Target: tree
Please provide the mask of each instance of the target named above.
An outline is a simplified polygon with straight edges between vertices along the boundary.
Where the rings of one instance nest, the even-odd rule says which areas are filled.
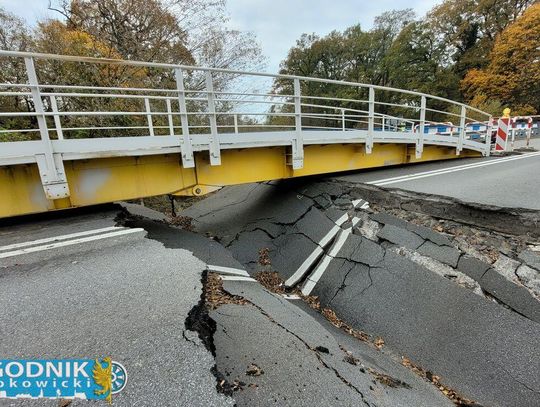
[[[510,24],[523,13],[526,8],[535,2],[535,0],[446,0],[428,13],[426,20],[430,25],[433,36],[438,39],[446,50],[446,63],[453,66],[454,70],[460,78],[464,77],[467,71],[473,68],[480,68],[485,66],[487,57],[493,45],[495,38]]]
[[[531,6],[513,23],[506,28],[497,38],[488,59],[488,65],[483,69],[473,69],[468,72],[462,83],[463,90],[468,99],[472,100],[479,94],[498,100],[512,108],[517,113],[534,113],[540,111],[540,3]]]
[[[123,58],[128,59],[170,63],[189,64],[193,63],[193,58],[185,46],[187,34],[179,25],[176,17],[166,9],[162,3],[156,0],[64,0],[60,8],[56,8],[65,18],[68,29],[83,31],[99,39]]]

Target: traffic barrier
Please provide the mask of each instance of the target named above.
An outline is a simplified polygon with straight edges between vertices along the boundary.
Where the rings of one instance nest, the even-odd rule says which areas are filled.
[[[517,116],[512,118],[512,146],[513,146],[516,130],[525,130],[526,138],[526,146],[528,147],[530,142],[531,134],[532,134],[533,120],[532,116]]]
[[[508,108],[504,110],[502,118],[499,118],[496,138],[496,142],[495,151],[506,151],[507,147],[509,127],[510,125],[510,110]]]
[[[457,127],[454,126],[452,122],[444,122],[440,123],[434,122],[426,122],[424,126],[424,134],[445,135],[453,135],[457,131]],[[418,132],[419,124],[416,124],[414,130],[416,132]]]

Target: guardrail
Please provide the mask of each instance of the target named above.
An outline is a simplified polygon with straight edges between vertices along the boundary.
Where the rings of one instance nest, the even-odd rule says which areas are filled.
[[[0,51],[0,64],[4,64],[0,96],[0,165],[37,163],[47,199],[58,199],[70,196],[63,161],[103,157],[180,153],[184,168],[195,167],[194,152],[207,151],[211,165],[221,165],[221,150],[287,145],[290,149],[288,164],[294,169],[303,168],[303,145],[316,144],[357,143],[365,145],[365,153],[372,153],[375,143],[406,143],[416,145],[416,157],[422,156],[424,143],[456,148],[458,155],[464,148],[490,154],[492,118],[488,113],[444,98],[411,91],[365,84],[315,78],[146,62],[6,51]],[[272,81],[274,92],[247,91],[242,88],[257,78]],[[447,121],[452,118],[460,122],[444,135],[425,130],[434,122]],[[476,137],[471,137],[467,125],[473,122],[487,122],[486,128],[475,132]]]

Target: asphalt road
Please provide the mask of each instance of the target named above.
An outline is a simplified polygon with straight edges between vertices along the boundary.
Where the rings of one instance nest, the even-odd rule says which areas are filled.
[[[396,188],[418,192],[453,197],[463,201],[505,207],[540,209],[540,153],[528,153],[520,156],[479,158],[454,160],[386,168],[369,171],[333,175],[329,178],[361,183],[370,183],[388,188]]]
[[[520,283],[516,283],[493,271],[487,272],[490,265],[479,260],[478,269],[458,260],[468,258],[448,236],[396,218],[371,218],[370,208],[351,195],[354,188],[345,183],[304,181],[234,186],[226,188],[182,212],[191,218],[198,233],[213,235],[254,277],[260,271],[275,270],[286,283],[298,284],[303,293],[318,296],[322,307],[329,307],[348,323],[374,336],[382,336],[391,350],[410,358],[424,368],[442,377],[443,382],[466,397],[488,406],[536,406],[538,400],[537,391],[539,384],[534,372],[538,371],[538,359],[533,356],[538,353],[540,304]],[[237,308],[230,306],[223,317],[219,311],[213,318],[222,322],[235,323],[231,315],[237,316]],[[239,358],[258,353],[248,345],[236,351]],[[514,312],[482,294],[480,287],[508,306],[521,311]],[[264,335],[257,340],[264,350],[270,352],[272,348]],[[230,337],[236,338],[237,326],[233,330],[227,329],[222,340],[231,342]],[[250,313],[247,317],[256,326],[265,322]],[[268,259],[261,265],[261,250],[267,251]],[[412,260],[405,256],[406,250],[417,253]],[[246,297],[246,291],[235,290],[234,294]],[[513,274],[508,265],[503,273]]]
[[[282,297],[265,290],[223,246],[203,235],[167,226],[161,214],[140,206],[124,204],[132,216],[121,216],[119,207],[98,207],[81,214],[75,211],[61,212],[41,220],[33,218],[0,228],[0,355],[4,358],[90,358],[108,356],[126,366],[129,378],[127,387],[113,398],[114,405],[218,406],[357,405],[448,407],[452,405],[437,389],[370,344],[353,341],[345,348],[336,341],[340,330],[323,325]],[[246,304],[224,304],[209,313],[214,322],[207,322],[200,313],[194,319],[188,315],[200,303],[203,271],[207,268],[219,272],[226,290],[247,300]],[[0,400],[1,406],[59,405],[56,400]],[[377,380],[377,375],[387,375],[402,384],[394,388]],[[261,369],[261,374],[251,375],[247,372],[253,364]],[[87,401],[74,400],[71,405],[87,405]],[[217,392],[219,383],[230,395]]]
[[[126,389],[113,397],[114,404],[121,406],[146,405],[191,406],[231,406],[233,401],[216,391],[215,378],[211,372],[215,359],[200,341],[197,334],[185,328],[185,320],[192,308],[199,303],[202,287],[201,276],[207,265],[186,250],[178,248],[166,248],[162,243],[145,237],[146,231],[139,228],[127,228],[117,225],[115,219],[120,210],[116,209],[76,216],[72,213],[57,214],[56,218],[8,226],[0,229],[0,354],[2,358],[56,358],[92,358],[108,356],[124,365],[129,377]],[[0,405],[36,405],[36,401],[0,400]],[[39,404],[58,405],[58,401],[40,400]],[[72,405],[86,405],[84,401],[76,401]]]

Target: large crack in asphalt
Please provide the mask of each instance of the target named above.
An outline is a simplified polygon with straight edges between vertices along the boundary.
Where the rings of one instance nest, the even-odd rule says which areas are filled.
[[[292,336],[302,343],[316,358],[321,365],[333,373],[342,383],[355,391],[361,397],[363,404],[369,407],[375,406],[367,401],[363,392],[357,387],[349,381],[334,367],[325,362],[319,352],[328,353],[328,350],[319,346],[314,348],[299,335],[286,327],[274,319],[268,312],[258,305],[251,301],[243,297],[244,301],[255,308],[272,323]],[[221,286],[220,289],[226,294],[232,297],[239,297],[233,295],[227,291]],[[215,329],[211,334],[215,333]],[[213,326],[215,327],[215,321]]]
[[[332,204],[337,200],[360,198],[368,200],[376,212],[388,212],[416,225],[421,225],[426,222],[429,229],[433,229],[433,219],[437,222],[441,222],[442,231],[453,239],[453,245],[457,244],[460,252],[457,262],[460,263],[465,254],[471,254],[463,249],[470,245],[474,249],[494,243],[499,245],[495,250],[503,250],[506,255],[516,258],[518,253],[524,246],[520,239],[533,245],[540,234],[540,217],[538,211],[522,211],[509,208],[496,208],[472,205],[456,200],[396,190],[388,191],[374,186],[361,186],[333,181],[333,187],[339,186],[341,193],[328,194],[323,192],[310,196],[294,190],[296,194],[310,200],[310,203],[295,220],[285,222],[277,221],[273,217],[261,216],[249,220],[226,246],[230,248],[233,244],[238,243],[243,234],[258,231],[265,234],[267,239],[271,242],[285,235],[301,235],[317,246],[322,247],[310,236],[301,230],[295,229],[295,225],[306,217],[313,208],[321,211],[328,219],[333,220],[325,211],[330,207],[335,207],[348,213],[350,219],[355,208],[348,207],[343,202],[338,205]],[[388,249],[399,249],[400,246],[381,238],[375,238],[382,250],[382,259],[375,263],[359,261],[351,256],[333,256],[334,259],[349,263],[339,286],[327,303],[329,307],[341,292],[347,288],[347,281],[357,264],[367,267],[367,286],[357,295],[362,297],[373,284],[372,270],[380,269],[378,265],[385,262]],[[501,237],[497,237],[486,242],[469,242],[467,235],[453,232],[463,227],[463,225],[483,231],[490,236],[499,233]],[[317,354],[320,362],[324,364],[318,352],[294,333],[289,331],[258,306],[250,303],[268,319],[301,341],[309,349]],[[415,250],[419,250],[430,241],[439,247],[455,247],[432,240],[410,228],[406,230],[425,241]],[[230,209],[239,204],[245,204],[256,189],[254,186],[242,200],[226,205],[223,210]],[[243,260],[244,265],[255,269],[260,263],[255,256],[256,250],[252,259]],[[211,338],[216,329],[210,334],[213,327],[202,324],[203,337]],[[282,257],[287,256],[287,247],[275,246],[275,253]],[[311,274],[319,262],[315,261],[299,283],[302,284]],[[353,227],[353,233],[359,233],[362,239],[350,253],[358,251],[366,238]],[[209,316],[198,309],[193,314],[194,319],[204,319]],[[487,297],[491,296],[512,310],[511,305],[491,293],[486,292]],[[323,248],[323,253],[319,259],[327,255],[331,249],[333,240]],[[277,232],[265,226],[264,222],[282,228]],[[321,205],[317,199],[321,197],[329,201],[329,206]],[[493,221],[499,215],[505,219],[494,227]],[[478,279],[482,280],[490,269],[485,269]],[[531,233],[522,233],[533,224],[535,225]],[[529,390],[537,392],[533,387],[520,383]],[[223,380],[216,368],[215,376],[219,380]],[[504,237],[511,235],[509,243],[504,243]],[[490,251],[479,248],[482,256]],[[517,267],[513,272],[520,282]],[[486,210],[488,215],[479,216],[480,212]],[[345,384],[352,385],[343,378],[338,376]],[[201,214],[206,217],[212,212]],[[196,329],[195,325],[190,322],[190,326]],[[517,309],[516,314],[523,315]],[[211,351],[215,357],[215,349]],[[292,188],[284,190],[291,192]],[[335,371],[336,377],[340,373]],[[330,369],[334,367],[324,366]],[[510,244],[510,249],[506,248]]]

